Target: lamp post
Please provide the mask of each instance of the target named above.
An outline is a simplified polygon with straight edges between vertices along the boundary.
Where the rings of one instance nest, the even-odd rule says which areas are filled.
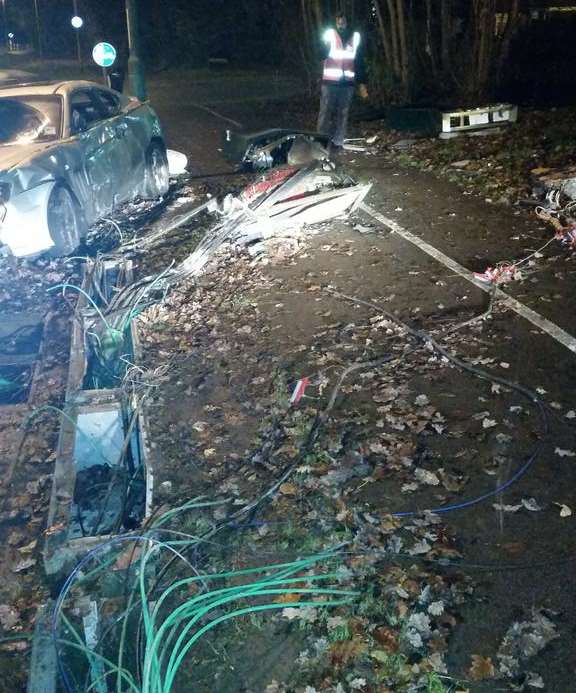
[[[80,29],[83,23],[81,21],[77,22],[73,20],[79,19],[78,8],[78,0],[73,0],[73,13],[72,26],[74,27],[76,38],[76,45],[77,59],[79,64],[80,72],[84,71],[83,70],[83,64],[81,48],[80,35]]]
[[[43,56],[43,50],[41,30],[41,26],[39,9],[38,0],[34,0],[35,20],[36,24],[37,44],[38,55],[41,59]]]
[[[144,68],[140,55],[140,46],[138,20],[138,13],[137,0],[126,0],[126,12],[128,35],[128,46],[129,50],[128,67],[128,75],[130,88],[133,94],[143,101],[147,99],[147,95]]]
[[[6,0],[2,0],[3,23],[4,39],[6,50],[8,50],[8,28],[7,19],[6,4]]]

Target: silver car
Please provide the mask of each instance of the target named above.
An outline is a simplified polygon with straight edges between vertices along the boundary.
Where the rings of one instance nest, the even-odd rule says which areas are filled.
[[[166,150],[158,117],[149,105],[94,83],[81,80],[23,85],[0,89],[0,240],[16,257],[33,256],[48,250],[60,255],[69,254],[77,248],[89,227],[119,205],[136,197],[157,198],[168,190],[169,176]]]

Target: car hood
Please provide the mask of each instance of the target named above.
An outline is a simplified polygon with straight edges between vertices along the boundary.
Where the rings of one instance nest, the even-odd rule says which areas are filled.
[[[54,146],[54,143],[32,143],[28,144],[0,146],[0,171],[6,171],[19,165],[34,156]]]

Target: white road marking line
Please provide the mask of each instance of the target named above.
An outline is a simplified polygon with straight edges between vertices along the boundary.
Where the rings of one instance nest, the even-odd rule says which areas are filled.
[[[359,208],[392,231],[411,243],[430,256],[485,292],[489,293],[493,290],[490,285],[477,279],[472,272],[422,239],[408,231],[394,221],[386,217],[366,203],[362,203]],[[500,302],[527,320],[574,353],[576,353],[576,338],[552,322],[522,303],[506,294],[502,289],[496,289],[495,296]]]

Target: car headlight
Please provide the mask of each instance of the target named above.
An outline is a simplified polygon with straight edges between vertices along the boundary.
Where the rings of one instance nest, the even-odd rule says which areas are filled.
[[[6,204],[10,198],[11,190],[11,184],[3,182],[5,183],[0,183],[0,223],[3,223],[6,216],[7,209]]]

